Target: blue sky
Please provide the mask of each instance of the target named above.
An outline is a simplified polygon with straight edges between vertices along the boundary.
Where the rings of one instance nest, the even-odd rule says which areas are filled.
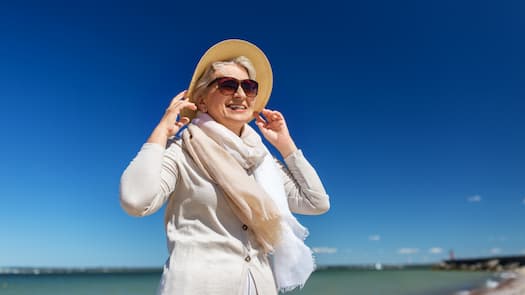
[[[119,206],[118,195],[119,177],[161,117],[171,98],[188,86],[196,62],[209,46],[226,38],[241,38],[254,42],[266,52],[274,69],[274,90],[268,107],[284,112],[295,141],[316,168],[331,198],[332,209],[325,215],[298,217],[312,232],[306,243],[315,249],[319,264],[396,263],[435,262],[447,257],[452,248],[457,257],[525,254],[525,245],[525,41],[525,4],[521,1],[328,1],[306,4],[226,2],[188,3],[169,1],[64,3],[60,2],[0,4],[0,79],[2,152],[0,156],[0,198],[0,266],[161,266],[167,257],[163,226],[163,211],[145,218],[129,217]]]

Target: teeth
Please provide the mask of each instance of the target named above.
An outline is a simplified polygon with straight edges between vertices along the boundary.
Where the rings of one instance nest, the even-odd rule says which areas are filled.
[[[246,107],[242,105],[229,105],[228,107],[234,110],[242,109],[246,109]]]

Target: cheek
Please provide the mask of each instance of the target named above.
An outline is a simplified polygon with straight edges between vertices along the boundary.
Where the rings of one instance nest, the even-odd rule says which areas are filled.
[[[208,112],[217,112],[223,109],[224,109],[225,106],[223,102],[218,100],[213,99],[213,100],[208,101],[207,105],[206,103],[208,110]]]

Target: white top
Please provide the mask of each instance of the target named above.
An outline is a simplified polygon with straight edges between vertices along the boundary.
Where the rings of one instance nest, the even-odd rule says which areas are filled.
[[[165,265],[158,294],[242,294],[249,273],[251,273],[258,295],[268,295],[277,294],[276,288],[268,257],[259,251],[257,242],[249,228],[241,223],[230,208],[222,189],[207,179],[195,164],[190,155],[183,150],[181,141],[174,141],[166,149],[157,144],[149,143],[144,144],[139,152],[122,174],[120,191],[121,205],[128,214],[135,216],[144,216],[154,213],[166,203],[165,217],[166,231],[170,256]],[[325,213],[329,207],[329,199],[317,174],[299,149],[285,159],[286,167],[278,161],[288,200],[288,204],[292,212],[311,215]]]

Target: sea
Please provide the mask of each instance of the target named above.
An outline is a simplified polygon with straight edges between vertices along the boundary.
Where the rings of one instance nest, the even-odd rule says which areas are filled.
[[[315,271],[304,287],[284,294],[291,295],[400,295],[448,295],[459,294],[463,291],[481,287],[494,275],[488,272],[442,271],[427,269],[399,269],[385,270],[329,268]],[[136,295],[155,294],[161,273],[156,271],[110,272],[100,272],[59,274],[55,273],[8,274],[0,272],[0,295],[102,295],[106,294],[123,295]]]

